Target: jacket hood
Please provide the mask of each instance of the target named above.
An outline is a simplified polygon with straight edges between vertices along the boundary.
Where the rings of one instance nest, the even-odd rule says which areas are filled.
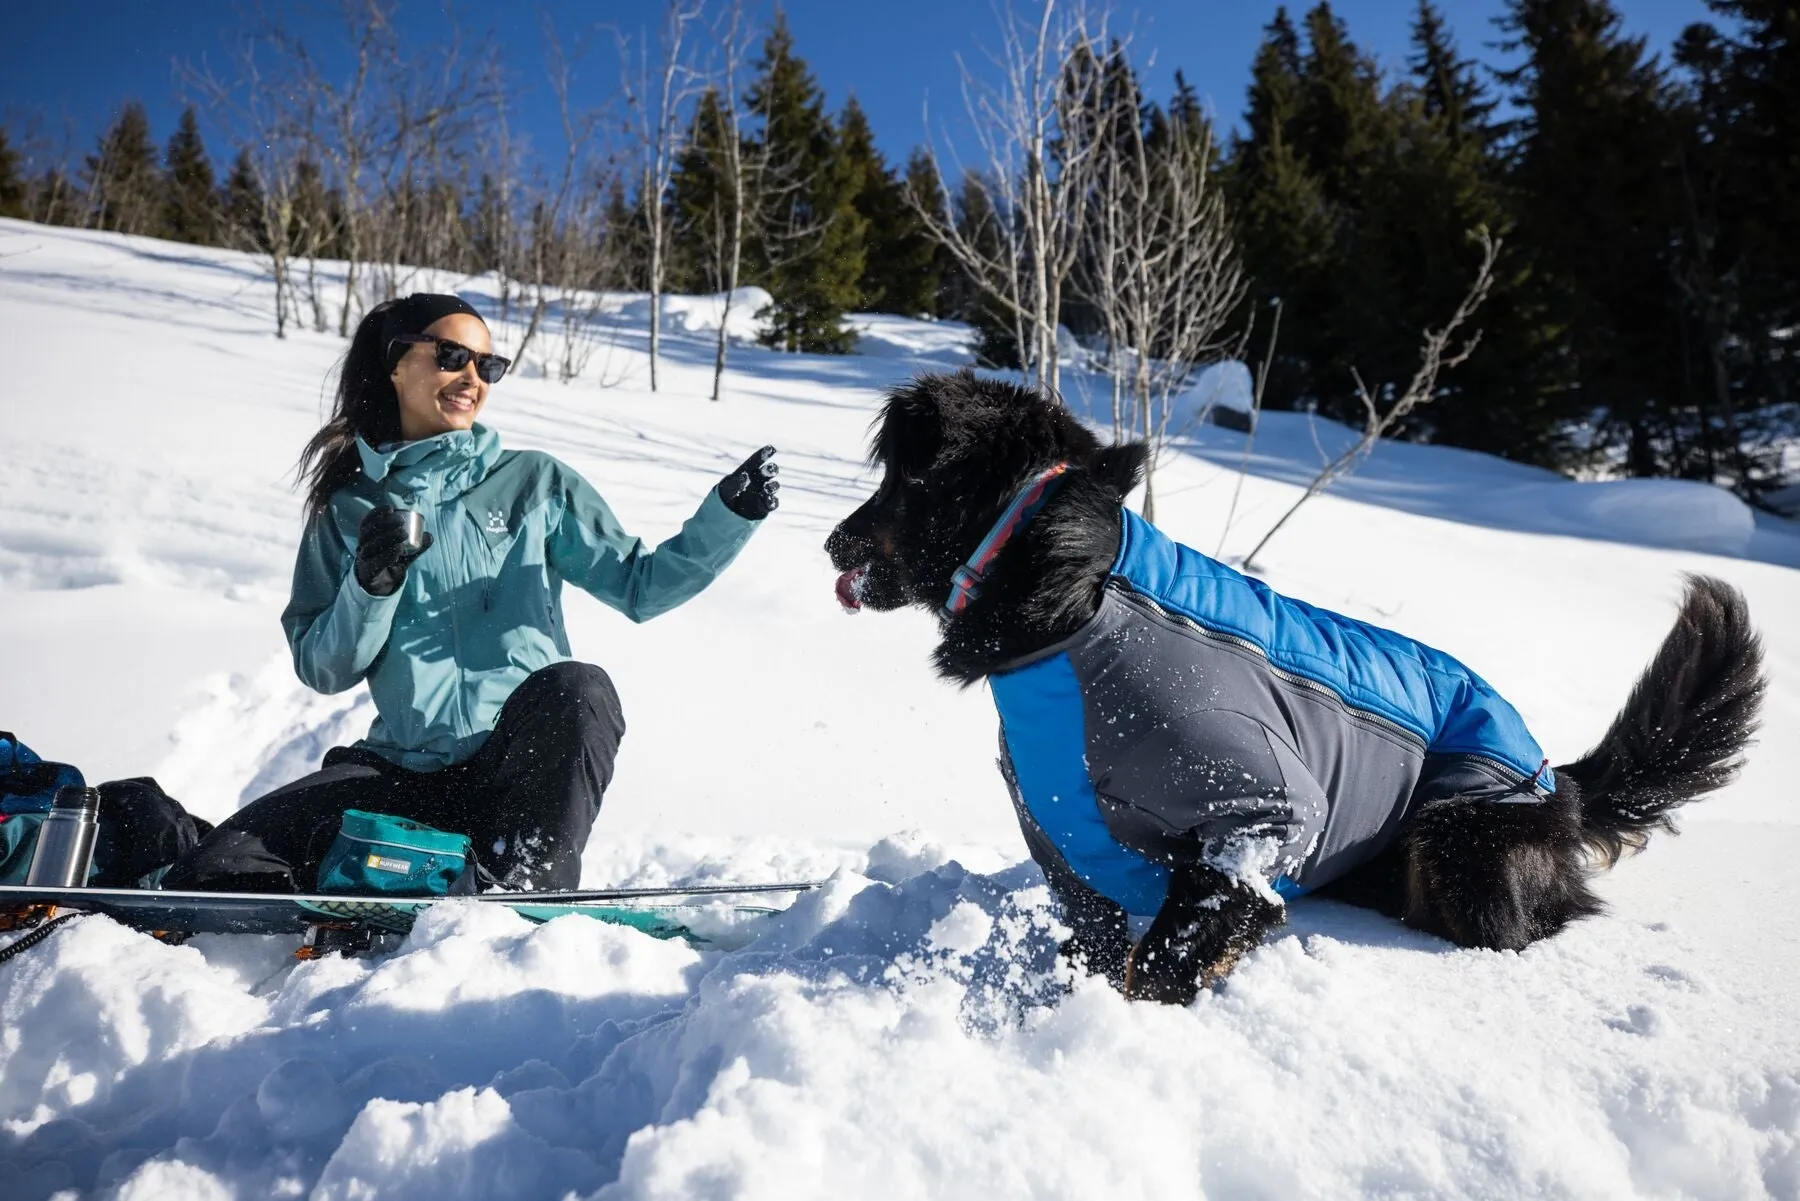
[[[421,485],[432,476],[440,476],[445,489],[465,489],[481,481],[498,461],[501,451],[500,441],[495,431],[476,422],[469,431],[451,431],[431,437],[377,449],[359,437],[356,443],[365,477],[371,481],[404,487]]]

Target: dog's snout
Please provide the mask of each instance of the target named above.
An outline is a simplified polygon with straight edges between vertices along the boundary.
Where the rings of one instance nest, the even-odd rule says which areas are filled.
[[[824,549],[837,569],[845,570],[867,560],[868,540],[848,531],[849,520],[834,528],[825,541]]]
[[[843,570],[866,563],[872,555],[873,547],[871,536],[873,524],[872,513],[873,501],[865,503],[836,526],[826,539],[825,549],[836,568]]]

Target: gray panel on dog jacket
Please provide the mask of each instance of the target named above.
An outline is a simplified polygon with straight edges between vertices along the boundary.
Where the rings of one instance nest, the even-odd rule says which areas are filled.
[[[1451,794],[1534,804],[1555,787],[1538,748],[1516,711],[1475,673],[1446,654],[1387,630],[1293,600],[1169,538],[1125,511],[1120,549],[1095,616],[1072,637],[988,679],[1002,720],[1002,762],[1032,854],[1052,878],[1069,874],[1133,914],[1154,915],[1163,904],[1170,865],[1204,863],[1292,896],[1336,878],[1386,848],[1410,810]]]

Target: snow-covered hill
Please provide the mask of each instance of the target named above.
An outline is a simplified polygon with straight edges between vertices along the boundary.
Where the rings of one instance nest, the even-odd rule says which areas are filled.
[[[868,487],[863,440],[883,386],[963,359],[964,329],[870,317],[856,358],[796,358],[738,346],[723,403],[709,403],[711,301],[672,306],[665,390],[648,393],[640,301],[614,297],[585,378],[567,386],[527,369],[497,388],[485,416],[509,445],[547,448],[592,478],[630,529],[654,541],[672,531],[717,477],[766,440],[782,448],[784,506],[717,586],[643,628],[579,599],[568,605],[573,644],[618,680],[631,729],[583,870],[588,885],[837,874],[742,951],[701,953],[574,918],[533,929],[507,914],[441,905],[393,956],[293,964],[283,939],[201,938],[177,949],[90,918],[0,968],[0,1197],[643,1197],[1800,1197],[1800,744],[1800,534],[1709,487],[1668,482],[1577,483],[1461,451],[1385,445],[1359,474],[1303,511],[1263,557],[1276,587],[1423,638],[1463,658],[1515,700],[1556,761],[1597,737],[1670,620],[1682,570],[1712,571],[1744,587],[1766,634],[1773,682],[1766,733],[1741,781],[1602,882],[1614,912],[1520,955],[1464,952],[1339,905],[1301,901],[1288,930],[1188,1011],[1129,1006],[1091,981],[1062,996],[1042,881],[1027,863],[993,761],[995,720],[985,695],[940,685],[925,666],[933,625],[925,614],[842,618],[820,543]],[[327,373],[344,344],[327,334],[271,335],[268,288],[252,260],[228,253],[0,222],[0,436],[0,726],[99,778],[151,773],[197,813],[217,818],[362,732],[367,698],[312,696],[293,679],[277,624],[300,522],[289,469],[328,401]],[[1224,554],[1244,553],[1344,431],[1276,413],[1254,442],[1210,426],[1195,432],[1159,473],[1159,523],[1207,552],[1217,548],[1241,461],[1249,468]],[[479,301],[492,282],[440,279]]]

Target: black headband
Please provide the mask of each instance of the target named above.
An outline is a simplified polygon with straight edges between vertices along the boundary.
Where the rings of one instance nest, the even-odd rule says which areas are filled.
[[[377,307],[382,319],[381,338],[387,370],[391,372],[409,347],[403,343],[396,346],[393,340],[400,336],[422,334],[432,325],[446,316],[458,313],[466,314],[481,320],[480,314],[470,305],[453,294],[415,293]]]

